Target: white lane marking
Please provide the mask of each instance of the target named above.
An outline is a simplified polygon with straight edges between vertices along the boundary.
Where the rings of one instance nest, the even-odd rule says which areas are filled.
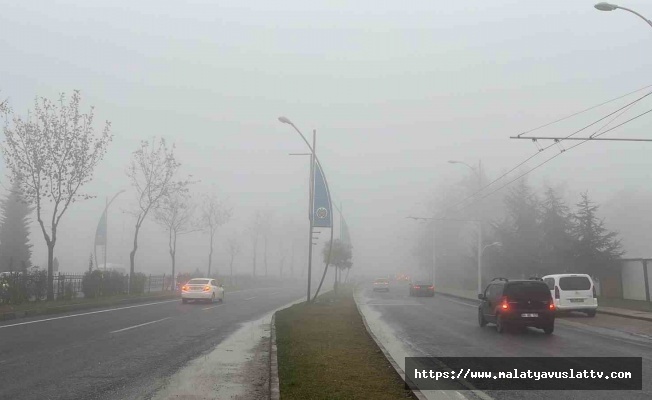
[[[123,307],[103,310],[96,311],[84,313],[69,315],[44,319],[13,324],[8,325],[0,326],[0,329],[16,326],[31,324],[49,321],[55,320],[75,317],[96,314],[100,313],[116,311],[120,310],[147,306],[172,302],[179,302],[178,298],[173,300],[170,300],[158,302]]]
[[[244,299],[245,301],[253,299],[257,298],[255,297],[257,296],[253,297],[252,297]]]
[[[171,317],[168,317],[153,321],[129,327],[125,328],[110,332],[111,333],[117,333],[140,327],[163,321],[168,319]]]
[[[204,308],[201,310],[209,310],[220,306],[224,304],[220,304],[213,306]]]
[[[469,307],[477,308],[478,306],[477,304],[475,305],[458,301],[447,298],[443,300],[449,302],[450,302],[462,305]]]

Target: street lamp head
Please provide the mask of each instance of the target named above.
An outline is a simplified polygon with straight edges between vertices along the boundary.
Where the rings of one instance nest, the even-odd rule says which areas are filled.
[[[282,123],[288,124],[292,125],[292,122],[286,117],[282,116],[277,119]]]
[[[619,7],[616,5],[605,2],[601,2],[594,5],[595,8],[601,11],[613,11],[617,9]]]

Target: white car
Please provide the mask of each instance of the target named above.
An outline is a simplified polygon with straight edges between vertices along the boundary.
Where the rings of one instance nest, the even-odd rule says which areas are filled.
[[[213,302],[217,300],[223,303],[224,299],[224,289],[222,285],[218,284],[217,280],[209,278],[195,278],[192,279],[182,286],[181,291],[182,302],[186,304],[189,300],[198,301],[206,301]]]
[[[590,317],[594,317],[598,307],[598,303],[596,289],[594,283],[589,275],[585,274],[556,274],[544,276],[542,279],[549,287],[555,306],[558,311],[578,311],[586,313]]]
[[[376,291],[389,291],[389,279],[383,278],[379,278],[374,281],[373,286],[373,290]]]

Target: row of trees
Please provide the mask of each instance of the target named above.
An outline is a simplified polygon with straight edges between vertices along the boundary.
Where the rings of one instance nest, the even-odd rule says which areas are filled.
[[[599,205],[593,202],[587,192],[580,193],[575,205],[569,206],[555,188],[546,187],[538,193],[524,178],[508,189],[462,209],[451,207],[477,190],[472,181],[466,180],[441,189],[443,194],[435,203],[432,211],[444,219],[428,226],[421,231],[413,250],[422,268],[429,271],[433,261],[433,241],[436,245],[438,280],[445,285],[461,285],[473,289],[476,284],[478,244],[477,222],[465,222],[462,220],[481,220],[483,231],[483,276],[486,281],[496,276],[515,277],[542,276],[547,274],[570,272],[598,275],[615,266],[616,262],[624,253],[617,233],[609,229],[599,215]],[[495,243],[500,245],[488,246]]]
[[[38,97],[33,109],[25,118],[13,112],[6,102],[0,104],[0,111],[4,116],[4,140],[2,150],[12,186],[9,197],[0,204],[0,265],[9,270],[18,264],[23,270],[30,266],[31,245],[28,240],[29,215],[34,211],[48,250],[48,280],[47,299],[53,300],[53,275],[58,229],[64,215],[75,202],[95,197],[83,192],[84,185],[91,181],[95,169],[106,153],[112,138],[111,125],[107,120],[99,132],[94,129],[94,111],[92,107],[87,113],[80,112],[81,98],[79,91],[74,91],[69,100],[63,93],[57,102]],[[143,141],[133,155],[127,171],[127,176],[136,194],[137,204],[133,214],[135,218],[133,244],[130,254],[130,276],[134,276],[139,234],[143,224],[151,214],[168,232],[172,272],[174,277],[178,236],[199,229],[206,230],[210,236],[208,269],[210,275],[216,230],[230,219],[231,211],[213,195],[206,195],[200,207],[201,215],[195,219],[195,211],[198,206],[191,201],[190,188],[194,182],[188,177],[179,177],[180,164],[174,153],[174,146],[168,146],[165,140],[154,138],[150,141]]]
[[[591,201],[587,192],[581,193],[580,199],[572,210],[553,189],[548,187],[541,196],[537,196],[526,181],[521,181],[504,198],[507,215],[504,219],[493,224],[493,238],[503,245],[486,258],[496,273],[509,276],[528,274],[542,276],[547,274],[567,272],[586,273],[596,275],[613,266],[615,261],[623,255],[621,243],[616,233],[607,229],[603,220],[598,217],[598,205]]]
[[[94,128],[94,108],[85,113],[81,111],[81,94],[76,90],[69,99],[63,93],[56,102],[43,98],[37,98],[33,109],[24,117],[13,112],[6,102],[0,104],[0,111],[4,116],[4,140],[2,150],[12,186],[8,198],[0,203],[0,270],[25,270],[31,266],[30,258],[32,246],[29,242],[30,217],[34,212],[48,249],[47,273],[48,279],[47,299],[53,299],[53,278],[56,260],[54,256],[59,227],[63,217],[75,202],[95,197],[83,191],[83,187],[92,180],[95,168],[104,157],[113,138],[110,122],[105,121],[99,131]],[[232,211],[227,205],[213,194],[198,196],[191,192],[194,182],[191,176],[180,176],[181,163],[176,158],[174,146],[169,146],[163,138],[142,141],[132,156],[127,171],[127,176],[138,200],[132,211],[134,232],[130,254],[129,276],[136,277],[136,257],[139,246],[139,236],[142,226],[151,217],[167,231],[172,276],[175,276],[179,236],[198,231],[205,231],[209,240],[207,273],[211,276],[216,236],[219,228],[231,219]],[[253,255],[253,272],[256,276],[258,240],[263,240],[265,276],[268,274],[268,242],[271,234],[272,218],[270,213],[256,212],[247,232],[252,239]],[[234,236],[228,240],[229,267],[232,275],[234,261],[241,249],[238,239]],[[279,270],[282,276],[287,253],[282,239]]]

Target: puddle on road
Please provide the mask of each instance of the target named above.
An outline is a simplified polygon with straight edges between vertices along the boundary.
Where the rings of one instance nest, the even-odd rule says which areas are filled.
[[[370,298],[366,297],[363,292],[357,292],[356,297],[360,310],[364,316],[370,329],[376,337],[382,344],[393,359],[404,372],[405,370],[405,357],[412,357],[427,356],[427,354],[411,343],[407,339],[398,329],[394,329],[382,316],[382,312],[375,310],[372,306],[377,305],[372,303]],[[469,392],[473,395],[466,396],[458,391],[425,390],[420,393],[430,400],[464,400],[469,398],[492,399],[479,391]],[[410,307],[416,304],[409,303]]]
[[[270,321],[273,313],[269,313],[260,319],[248,322],[222,342],[211,352],[194,360],[169,378],[165,386],[151,398],[157,400],[173,399],[177,400],[230,399],[238,400],[243,399],[268,399],[268,376]]]

